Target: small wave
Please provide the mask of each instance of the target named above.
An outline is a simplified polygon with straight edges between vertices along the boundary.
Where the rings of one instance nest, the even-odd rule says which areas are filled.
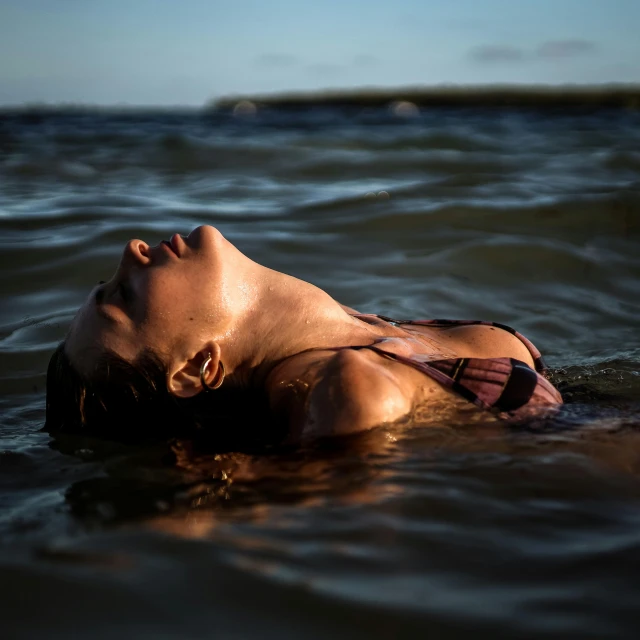
[[[594,404],[601,406],[628,407],[630,402],[637,405],[640,411],[640,362],[614,359],[589,365],[571,366],[554,370],[552,380],[561,390],[566,402]]]
[[[481,231],[487,233],[505,233],[573,238],[578,241],[600,235],[634,238],[640,231],[640,191],[621,190],[607,194],[586,196],[578,195],[555,199],[550,203],[528,205],[521,202],[508,206],[490,206],[482,204],[428,202],[421,207],[414,200],[416,188],[420,200],[429,189],[429,184],[418,187],[407,187],[409,202],[405,207],[408,212],[378,208],[361,224],[371,231],[400,230],[431,230],[438,228]],[[403,187],[393,192],[395,206],[403,202]]]

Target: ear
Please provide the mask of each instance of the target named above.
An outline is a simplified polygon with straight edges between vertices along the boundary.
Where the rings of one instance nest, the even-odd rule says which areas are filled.
[[[220,363],[221,352],[220,347],[217,342],[207,342],[201,349],[185,359],[177,359],[171,364],[167,376],[167,387],[172,396],[183,398],[189,398],[195,396],[203,390],[200,374],[202,365],[211,354],[211,360],[204,374],[205,381],[209,384],[215,379]]]

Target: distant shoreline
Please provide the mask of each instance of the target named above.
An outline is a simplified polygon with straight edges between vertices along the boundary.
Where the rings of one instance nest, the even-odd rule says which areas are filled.
[[[508,108],[617,108],[640,110],[640,84],[604,84],[600,85],[474,85],[387,87],[363,87],[351,89],[332,89],[313,91],[278,92],[263,94],[241,94],[216,98],[201,106],[191,106],[131,105],[127,104],[105,105],[74,103],[52,103],[40,102],[17,105],[0,105],[0,115],[63,113],[133,113],[137,112],[160,113],[167,112],[204,113],[239,110],[245,112],[265,108],[287,110],[305,110],[311,108],[387,108],[399,104],[412,105],[417,108],[464,107]]]
[[[350,90],[333,90],[306,92],[286,92],[269,94],[228,96],[212,101],[208,108],[212,110],[232,110],[241,104],[278,109],[298,110],[313,107],[367,107],[378,108],[400,103],[409,103],[419,107],[521,107],[544,108],[607,108],[612,107],[634,109],[640,109],[640,84],[627,85],[613,84],[609,85],[542,85],[460,86],[380,88],[361,88]]]

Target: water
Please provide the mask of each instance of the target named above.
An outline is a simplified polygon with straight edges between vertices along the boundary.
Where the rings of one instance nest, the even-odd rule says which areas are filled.
[[[282,638],[462,637],[480,631],[496,638],[635,638],[638,625],[640,538],[640,114],[624,110],[591,111],[440,109],[401,119],[383,109],[315,109],[295,112],[262,111],[252,118],[223,113],[6,113],[0,120],[0,225],[2,306],[0,312],[0,624],[3,638],[130,637],[169,638],[237,637]],[[470,414],[465,424],[446,424],[436,416],[416,414],[401,425],[302,451],[215,454],[186,441],[135,446],[70,436],[53,439],[43,432],[44,374],[49,356],[88,290],[112,271],[125,240],[136,236],[152,243],[204,223],[213,224],[248,255],[262,263],[318,284],[339,300],[362,311],[412,318],[447,317],[495,320],[515,326],[543,350],[568,403],[551,424],[509,431]]]

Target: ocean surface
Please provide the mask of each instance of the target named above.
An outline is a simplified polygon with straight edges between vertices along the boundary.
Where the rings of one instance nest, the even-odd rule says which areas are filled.
[[[640,612],[640,112],[628,110],[337,108],[308,107],[298,110],[244,108],[215,112],[21,112],[0,115],[0,636],[5,640],[33,638],[152,639],[241,638],[467,638],[470,632],[492,638],[638,638]],[[510,324],[530,338],[546,356],[567,403],[554,419],[530,428],[507,429],[477,414],[455,425],[423,413],[356,438],[301,450],[249,454],[202,451],[185,441],[133,446],[80,436],[51,437],[43,431],[45,372],[49,357],[90,288],[112,273],[125,242],[135,236],[153,244],[201,224],[214,224],[246,254],[263,264],[317,284],[347,306],[397,317],[484,319]]]

